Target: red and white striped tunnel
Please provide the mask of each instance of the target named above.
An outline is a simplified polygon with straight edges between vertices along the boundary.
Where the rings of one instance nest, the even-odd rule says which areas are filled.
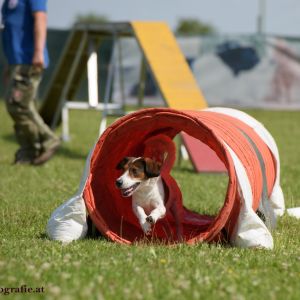
[[[209,242],[222,240],[226,237],[230,239],[236,238],[237,232],[243,225],[243,215],[248,215],[249,209],[256,216],[255,212],[267,204],[274,190],[280,189],[279,182],[279,159],[276,145],[271,136],[263,126],[251,117],[239,111],[228,109],[209,109],[201,111],[182,111],[166,108],[153,108],[138,111],[120,118],[105,131],[96,144],[91,159],[90,168],[83,194],[88,213],[98,230],[109,239],[116,242],[127,244],[144,239],[144,234],[133,212],[130,199],[122,197],[119,191],[114,184],[121,172],[115,169],[117,164],[124,156],[143,156],[148,139],[165,135],[172,139],[182,131],[204,143],[214,150],[226,167],[229,177],[227,190],[223,205],[216,216],[208,216],[195,213],[184,207],[184,200],[182,200],[180,189],[169,173],[169,168],[165,168],[161,175],[166,187],[166,207],[169,201],[177,201],[179,210],[181,208],[184,241],[189,244],[205,241]],[[152,236],[156,239],[170,243],[170,237],[159,220],[153,230]],[[170,213],[167,213],[166,218],[172,229],[172,242],[176,242],[176,230],[175,221]]]

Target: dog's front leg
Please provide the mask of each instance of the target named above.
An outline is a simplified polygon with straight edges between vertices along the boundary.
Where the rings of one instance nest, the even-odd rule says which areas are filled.
[[[158,220],[164,217],[166,213],[166,209],[164,205],[160,205],[154,209],[146,219],[147,222],[151,224],[155,224],[157,220]]]
[[[140,206],[133,202],[132,207],[133,205],[133,210],[138,219],[141,226],[143,230],[146,235],[150,234],[151,230],[151,224],[146,221],[147,215],[145,213],[144,209]]]

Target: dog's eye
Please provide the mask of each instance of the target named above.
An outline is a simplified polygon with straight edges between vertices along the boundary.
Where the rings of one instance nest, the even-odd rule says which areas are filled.
[[[132,169],[132,174],[135,176],[138,174],[137,169]]]

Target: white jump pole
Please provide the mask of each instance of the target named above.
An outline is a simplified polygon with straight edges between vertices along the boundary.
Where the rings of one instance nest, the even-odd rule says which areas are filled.
[[[88,91],[89,105],[95,109],[98,105],[99,101],[98,100],[98,58],[97,53],[95,49],[94,43],[92,40],[89,45],[89,56],[87,64],[88,85]]]

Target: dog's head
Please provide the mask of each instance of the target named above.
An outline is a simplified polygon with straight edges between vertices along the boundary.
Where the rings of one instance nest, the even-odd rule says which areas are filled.
[[[116,168],[119,170],[123,170],[123,174],[116,180],[116,186],[121,190],[122,196],[127,197],[131,196],[139,187],[145,183],[150,179],[159,176],[162,164],[150,158],[140,157],[137,158],[133,157],[124,157],[118,164]]]

